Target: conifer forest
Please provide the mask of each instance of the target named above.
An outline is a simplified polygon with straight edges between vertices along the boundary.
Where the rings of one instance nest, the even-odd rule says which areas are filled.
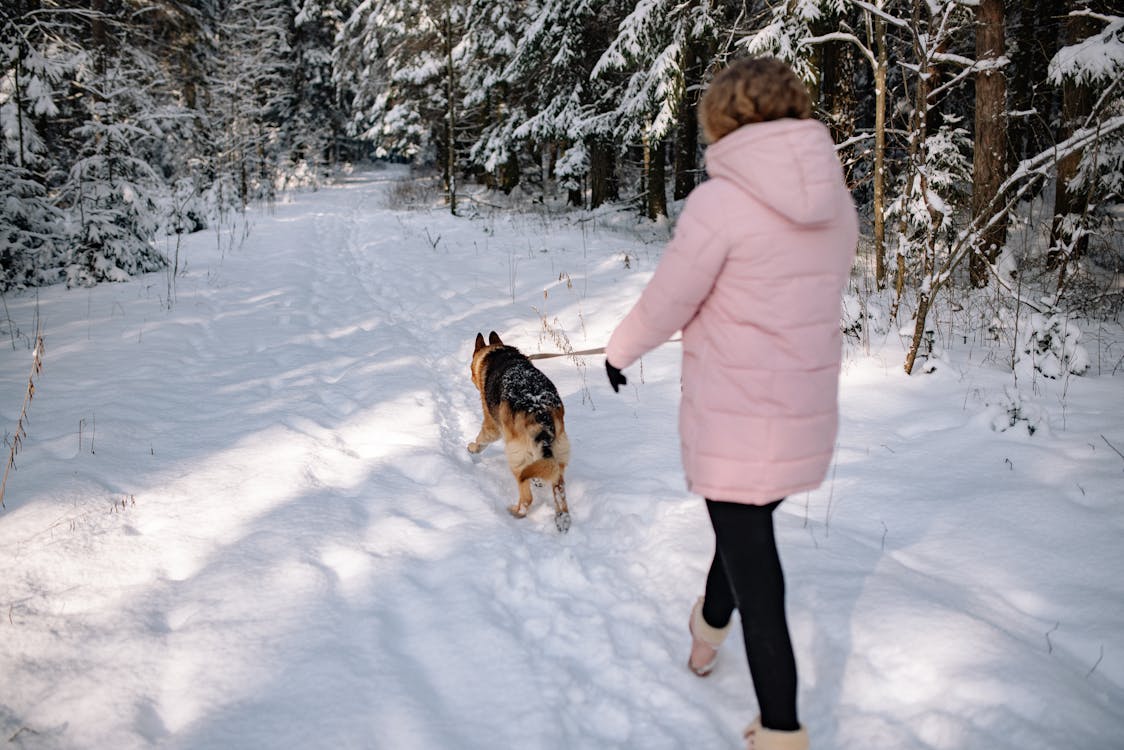
[[[676,206],[706,175],[695,106],[708,81],[729,59],[769,54],[789,61],[811,90],[818,118],[829,124],[864,223],[860,255],[865,283],[911,340],[905,367],[931,342],[933,305],[983,290],[1002,307],[1032,310],[1045,337],[1069,314],[1118,316],[1122,303],[1124,192],[1124,13],[1110,0],[285,0],[91,0],[4,0],[0,15],[0,285],[5,292],[49,284],[89,285],[176,266],[177,235],[221,226],[225,217],[294,189],[315,187],[343,166],[379,159],[408,162],[431,173],[453,215],[472,209],[467,196],[493,194],[507,206],[519,199],[581,212],[611,207],[634,213],[638,222],[674,218]]]

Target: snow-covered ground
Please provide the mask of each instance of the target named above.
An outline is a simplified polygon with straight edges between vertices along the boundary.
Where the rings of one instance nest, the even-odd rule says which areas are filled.
[[[8,296],[0,369],[0,427],[14,430],[32,360],[26,339],[40,315],[47,345],[27,433],[0,515],[0,742],[16,748],[733,748],[756,710],[741,643],[731,638],[714,675],[702,681],[686,671],[688,609],[699,592],[712,550],[704,506],[684,490],[675,431],[679,349],[670,343],[645,358],[619,396],[609,390],[599,357],[542,361],[565,399],[574,459],[567,475],[574,528],[560,536],[543,506],[517,521],[505,511],[516,490],[498,446],[472,457],[464,448],[479,428],[479,401],[467,374],[473,336],[493,329],[526,352],[599,347],[629,307],[653,269],[667,228],[629,228],[628,214],[505,213],[471,201],[459,220],[440,209],[402,210],[401,171],[364,172],[256,215],[244,244],[204,232],[187,238],[173,305],[164,273],[115,285]],[[1124,747],[1124,459],[1111,448],[1124,449],[1124,374],[1094,344],[1089,376],[1015,384],[994,353],[970,346],[947,351],[932,374],[905,377],[897,335],[848,349],[842,388],[842,425],[836,462],[821,490],[789,499],[777,517],[801,682],[800,709],[816,749],[1110,750]],[[1039,429],[993,430],[1016,389]]]

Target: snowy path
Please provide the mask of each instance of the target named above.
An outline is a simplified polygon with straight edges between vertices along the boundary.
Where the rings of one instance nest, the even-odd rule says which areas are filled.
[[[568,219],[500,214],[471,220],[386,207],[394,172],[365,173],[257,216],[245,245],[220,253],[212,233],[187,238],[188,266],[171,309],[163,305],[164,275],[88,290],[44,289],[38,303],[49,345],[26,445],[0,518],[0,741],[27,748],[731,748],[754,709],[740,643],[730,641],[717,674],[702,682],[683,669],[685,617],[712,553],[703,505],[683,490],[674,428],[678,350],[669,345],[647,358],[622,397],[607,391],[597,358],[583,369],[561,358],[542,364],[565,398],[575,461],[568,476],[574,528],[558,536],[544,507],[518,522],[505,512],[515,488],[497,446],[474,458],[463,448],[479,426],[479,404],[467,373],[472,336],[493,328],[527,351],[555,349],[535,311],[564,327],[576,349],[600,345],[645,280],[659,247],[605,227],[590,233]],[[790,502],[778,519],[802,679],[802,705],[816,748],[1114,748],[1124,732],[1124,595],[1118,458],[1087,447],[1098,433],[1124,446],[1119,377],[1074,383],[1067,430],[1034,442],[991,433],[963,394],[1000,388],[1001,376],[984,372],[908,380],[873,358],[848,365],[838,466],[830,486]],[[27,359],[19,349],[0,360],[6,383],[26,379]],[[36,298],[8,299],[13,321],[28,331]],[[15,399],[4,393],[2,424],[14,425]]]

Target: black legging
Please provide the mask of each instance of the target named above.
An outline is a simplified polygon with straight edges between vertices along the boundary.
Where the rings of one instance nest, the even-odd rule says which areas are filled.
[[[706,500],[716,539],[716,553],[707,578],[702,615],[705,621],[718,629],[728,624],[735,608],[740,611],[746,652],[753,684],[757,697],[763,727],[784,731],[799,730],[796,707],[797,687],[796,666],[785,614],[785,591],[783,573],[776,546],[772,514],[781,501],[762,506]]]

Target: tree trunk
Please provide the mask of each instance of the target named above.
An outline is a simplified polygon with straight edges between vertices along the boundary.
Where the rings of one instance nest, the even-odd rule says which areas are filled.
[[[511,151],[502,169],[503,177],[501,181],[501,189],[508,195],[520,182],[522,173],[518,146],[514,146]],[[502,101],[506,103],[510,93],[506,85],[500,88]],[[502,122],[505,116],[505,112],[496,112],[497,122]]]
[[[239,169],[239,185],[241,206],[244,210],[249,202],[249,193],[247,168],[244,153],[240,154]]]
[[[499,174],[498,185],[500,189],[506,194],[510,194],[515,187],[519,184],[520,178],[520,165],[517,152],[513,151],[509,155],[508,159],[498,167]]]
[[[446,103],[447,109],[446,164],[448,201],[451,214],[456,215],[457,203],[455,140],[456,117],[455,102],[455,73],[453,61],[453,44],[450,8],[446,4],[445,11],[444,25],[445,31],[444,36],[446,63]]]
[[[976,11],[976,60],[985,67],[975,78],[975,142],[973,156],[973,186],[971,212],[976,226],[982,226],[993,218],[998,209],[995,203],[999,187],[1006,177],[1007,135],[1006,79],[1002,70],[991,67],[1005,52],[1003,0],[981,0]],[[1006,239],[1007,218],[999,218],[981,234],[971,256],[970,275],[972,286],[981,287],[988,285],[990,264],[994,262]]]
[[[875,271],[876,285],[880,290],[886,286],[885,239],[885,173],[887,78],[888,56],[886,40],[885,21],[880,17],[876,17],[873,26],[874,43],[877,49],[877,66],[874,71],[875,83],[875,130],[873,196],[873,239],[875,259]]]
[[[912,186],[916,175],[921,198],[924,202],[929,214],[930,222],[925,231],[925,246],[922,262],[922,276],[924,280],[918,291],[918,304],[914,317],[914,331],[904,364],[905,374],[911,374],[924,336],[928,315],[936,289],[931,285],[935,269],[935,236],[931,227],[939,218],[928,198],[927,159],[926,146],[930,112],[928,106],[929,93],[935,77],[928,75],[917,75],[913,112],[910,124],[910,173],[907,177],[906,191],[902,201],[908,205]],[[920,70],[931,71],[932,58],[915,35],[913,42],[913,54]],[[913,27],[917,36],[922,30],[920,18],[921,9],[920,0],[913,0]],[[898,297],[897,306],[904,283],[905,266],[903,256],[899,253]],[[903,217],[903,237],[905,236]]]
[[[664,142],[659,139],[649,140],[646,159],[647,169],[647,217],[652,220],[667,216],[666,179],[666,160]]]
[[[699,130],[696,115],[696,108],[692,106],[689,114],[685,115],[678,130],[674,168],[674,179],[673,196],[674,200],[681,200],[687,197],[696,185],[699,168],[698,151],[698,142]]]
[[[916,89],[913,95],[913,110],[909,117],[909,149],[903,193],[901,200],[903,205],[908,206],[912,198],[916,177],[923,169],[928,118],[928,87],[929,75],[917,75]],[[912,26],[915,36],[912,42],[912,63],[927,73],[929,58],[925,58],[921,45],[916,35],[921,33],[921,17],[920,0],[912,0]],[[892,317],[896,317],[905,289],[907,269],[904,256],[900,250],[897,255],[897,272],[895,282],[895,301],[892,307]],[[904,242],[909,233],[907,212],[903,211],[899,220],[899,244]],[[910,373],[914,353],[907,357],[906,373]]]
[[[831,41],[817,46],[822,55],[820,94],[822,107],[827,114],[833,140],[838,144],[846,141],[854,135],[858,108],[855,87],[855,45],[845,41]],[[832,15],[817,32],[826,34],[838,29],[842,22],[849,19]]]
[[[589,143],[590,163],[590,208],[596,208],[605,203],[619,198],[619,189],[617,185],[615,151],[612,144],[607,142],[599,136],[594,136]]]
[[[691,88],[700,82],[699,57],[694,44],[687,44],[684,68],[685,73],[684,92],[679,105],[674,167],[674,183],[673,196],[676,201],[686,197],[697,183],[699,132],[697,113],[698,91]]]
[[[107,37],[104,13],[105,5],[105,0],[91,0],[91,13],[90,20],[92,45],[95,51],[95,56],[94,60],[95,70],[99,77],[103,76],[106,69]]]
[[[14,73],[14,83],[13,100],[17,115],[18,153],[17,164],[22,170],[25,166],[25,148],[24,137],[23,108],[20,73],[23,67],[24,55],[24,44],[21,39],[17,44],[18,53]],[[3,145],[3,134],[0,132],[0,147]],[[1,154],[4,149],[0,148]]]
[[[1079,187],[1069,185],[1076,175],[1084,151],[1076,151],[1058,160],[1054,207],[1050,241],[1050,249],[1047,255],[1047,266],[1051,269],[1062,268],[1068,261],[1081,257],[1086,249],[1088,242],[1086,236],[1075,236],[1065,221],[1067,216],[1081,216],[1088,211],[1088,194]],[[1062,83],[1062,108],[1058,136],[1059,142],[1071,136],[1091,113],[1095,97],[1090,86],[1067,79]],[[1064,44],[1069,45],[1079,42],[1097,31],[1099,25],[1085,16],[1068,16],[1064,23]],[[1084,7],[1082,0],[1071,0],[1068,4],[1070,10],[1077,10]]]
[[[1017,22],[1013,26],[1016,36],[1010,69],[1009,94],[1011,111],[1020,114],[1010,120],[1008,130],[1009,149],[1013,163],[1042,152],[1050,146],[1054,135],[1048,126],[1055,116],[1052,87],[1047,84],[1048,64],[1059,49],[1060,33],[1060,20],[1067,14],[1063,0],[1020,0],[1017,4]]]
[[[928,313],[932,303],[931,295],[923,290],[919,295],[915,321],[915,326],[910,345],[904,364],[904,369],[907,375],[911,375],[916,362],[916,358],[919,352],[924,339],[925,325]]]
[[[593,137],[588,147],[590,162],[589,174],[590,188],[590,202],[588,206],[592,209],[596,209],[607,201],[607,174],[610,168],[606,162],[609,158],[598,137]]]

